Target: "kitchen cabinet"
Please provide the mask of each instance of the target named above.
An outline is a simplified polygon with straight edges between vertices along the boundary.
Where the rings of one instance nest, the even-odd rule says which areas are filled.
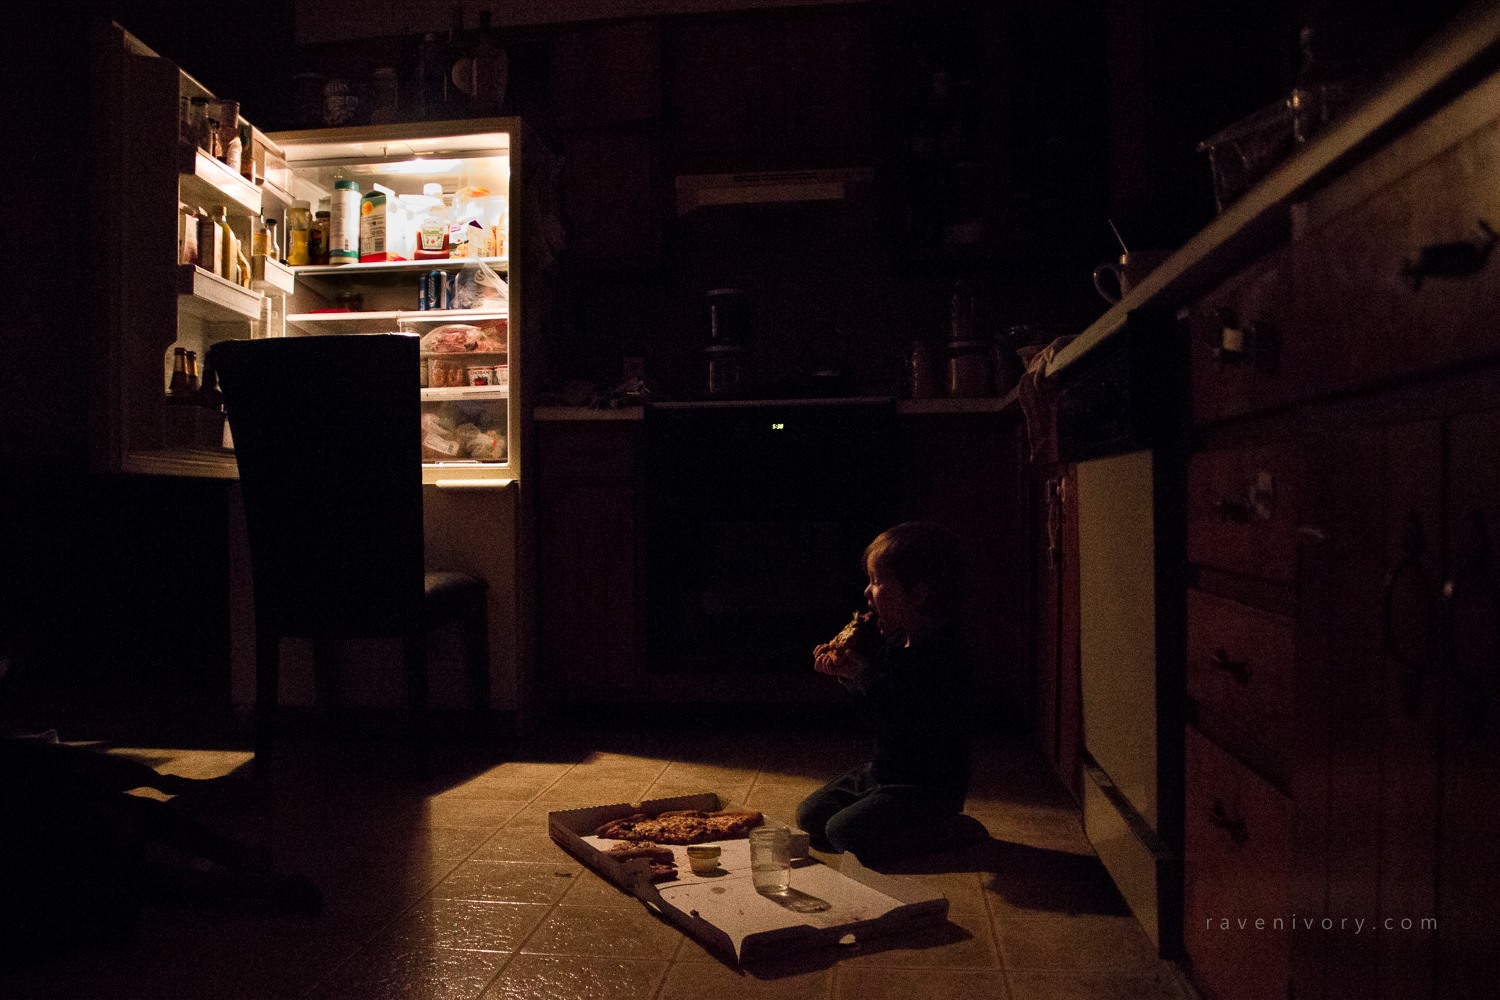
[[[1500,769],[1491,705],[1500,663],[1500,593],[1489,549],[1500,509],[1500,350],[1491,333],[1497,269],[1488,252],[1500,167],[1500,132],[1494,112],[1500,76],[1452,92],[1375,150],[1290,205],[1285,239],[1191,302],[1183,329],[1192,371],[1193,444],[1186,501],[1191,591],[1188,604],[1189,806],[1186,817],[1186,954],[1194,980],[1207,997],[1385,998],[1493,996],[1500,984],[1487,935],[1500,893],[1494,788]],[[1225,905],[1224,832],[1236,834],[1249,867],[1237,895],[1314,921],[1312,927],[1240,950],[1227,949],[1204,921]],[[1285,864],[1261,865],[1255,825],[1192,786],[1206,762],[1257,794],[1284,829],[1268,836]]]
[[[1062,783],[1078,801],[1082,798],[1080,643],[1079,598],[1079,562],[1076,471],[1071,464],[1062,463],[1034,468],[1030,490],[1031,585],[1031,644],[1033,686],[1032,713],[1034,737]]]
[[[644,430],[640,420],[540,421],[538,440],[541,484],[539,533],[539,647],[544,697],[552,704],[603,702],[640,687],[645,666],[642,481]]]
[[[674,160],[679,174],[848,166],[869,160],[873,121],[873,30],[869,15],[859,12],[822,12],[708,21],[686,21],[667,28],[667,87]]]

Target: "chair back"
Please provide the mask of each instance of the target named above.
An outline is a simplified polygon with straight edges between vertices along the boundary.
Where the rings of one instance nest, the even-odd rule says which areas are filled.
[[[423,535],[419,395],[413,378],[419,361],[417,337],[397,334],[368,334],[225,341],[211,347],[208,359],[218,377],[235,447],[249,541],[257,620],[281,635],[351,637],[402,636],[419,627],[423,592]]]

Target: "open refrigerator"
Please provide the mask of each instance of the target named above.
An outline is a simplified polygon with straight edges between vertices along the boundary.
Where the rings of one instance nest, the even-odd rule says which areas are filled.
[[[530,369],[546,304],[543,281],[561,241],[555,210],[556,163],[517,118],[407,123],[268,134],[241,118],[237,123],[252,148],[243,172],[195,142],[187,109],[194,98],[218,100],[194,78],[111,21],[93,26],[94,64],[101,69],[92,95],[93,189],[100,200],[107,266],[96,290],[102,323],[95,332],[94,464],[100,471],[236,479],[231,437],[213,406],[184,405],[169,392],[177,348],[205,359],[212,344],[225,339],[397,331],[422,337],[422,371],[412,371],[412,391],[421,397],[428,563],[474,572],[489,582],[493,708],[520,710],[525,695],[528,537],[521,529],[531,431],[528,409],[538,374]],[[315,213],[341,180],[390,192],[388,256],[409,248],[408,229],[424,185],[440,184],[449,204],[478,203],[485,237],[462,245],[462,256],[289,266],[288,213],[301,201]],[[232,668],[236,704],[253,702],[251,621],[243,610],[249,571],[240,565],[232,584]],[[244,256],[237,266],[215,267],[189,250],[191,218],[205,214],[226,222]],[[280,253],[253,254],[261,219],[275,220]],[[309,446],[337,448],[308,427]],[[468,300],[431,289],[482,290]],[[434,676],[434,704],[443,702],[442,681]]]

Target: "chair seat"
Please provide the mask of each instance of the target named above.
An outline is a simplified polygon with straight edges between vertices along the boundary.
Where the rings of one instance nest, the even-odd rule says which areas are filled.
[[[439,599],[452,595],[458,595],[476,590],[483,591],[487,586],[484,579],[467,574],[453,571],[429,571],[424,574],[424,595],[428,600]]]

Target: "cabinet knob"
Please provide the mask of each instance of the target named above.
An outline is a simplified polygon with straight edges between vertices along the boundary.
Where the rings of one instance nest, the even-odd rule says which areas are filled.
[[[1403,536],[1401,555],[1386,573],[1382,589],[1382,631],[1386,652],[1402,669],[1401,681],[1405,711],[1409,718],[1415,719],[1420,712],[1420,701],[1425,678],[1430,669],[1431,649],[1435,611],[1435,596],[1423,563],[1425,537],[1418,512],[1410,508]],[[1397,632],[1396,602],[1404,580],[1408,581],[1406,593],[1414,590],[1420,603],[1420,637],[1415,650],[1404,649]]]
[[[1500,589],[1490,571],[1490,544],[1484,511],[1475,509],[1472,516],[1472,540],[1463,564],[1443,586],[1444,616],[1442,639],[1449,673],[1462,689],[1470,739],[1478,739],[1485,728],[1500,676]],[[1463,607],[1473,608],[1470,614],[1487,620],[1474,621],[1461,628],[1457,618]],[[1471,656],[1461,658],[1460,654],[1468,649],[1468,641],[1480,645]]]
[[[1241,684],[1248,684],[1251,679],[1252,674],[1248,660],[1238,660],[1232,659],[1223,647],[1217,647],[1210,656],[1209,662],[1212,667],[1228,674],[1237,682]]]
[[[1497,238],[1495,233],[1485,220],[1481,219],[1476,221],[1480,234],[1467,239],[1429,244],[1421,248],[1416,259],[1402,262],[1402,275],[1415,291],[1419,291],[1426,277],[1466,277],[1478,273],[1484,266]]]
[[[1277,328],[1267,321],[1241,322],[1233,310],[1222,308],[1216,312],[1217,332],[1210,349],[1213,357],[1221,366],[1249,366],[1265,374],[1275,373],[1279,356],[1279,334]]]
[[[1243,847],[1247,842],[1249,837],[1247,825],[1242,818],[1230,816],[1222,800],[1216,797],[1209,810],[1209,819],[1213,825],[1225,831],[1237,847]]]

